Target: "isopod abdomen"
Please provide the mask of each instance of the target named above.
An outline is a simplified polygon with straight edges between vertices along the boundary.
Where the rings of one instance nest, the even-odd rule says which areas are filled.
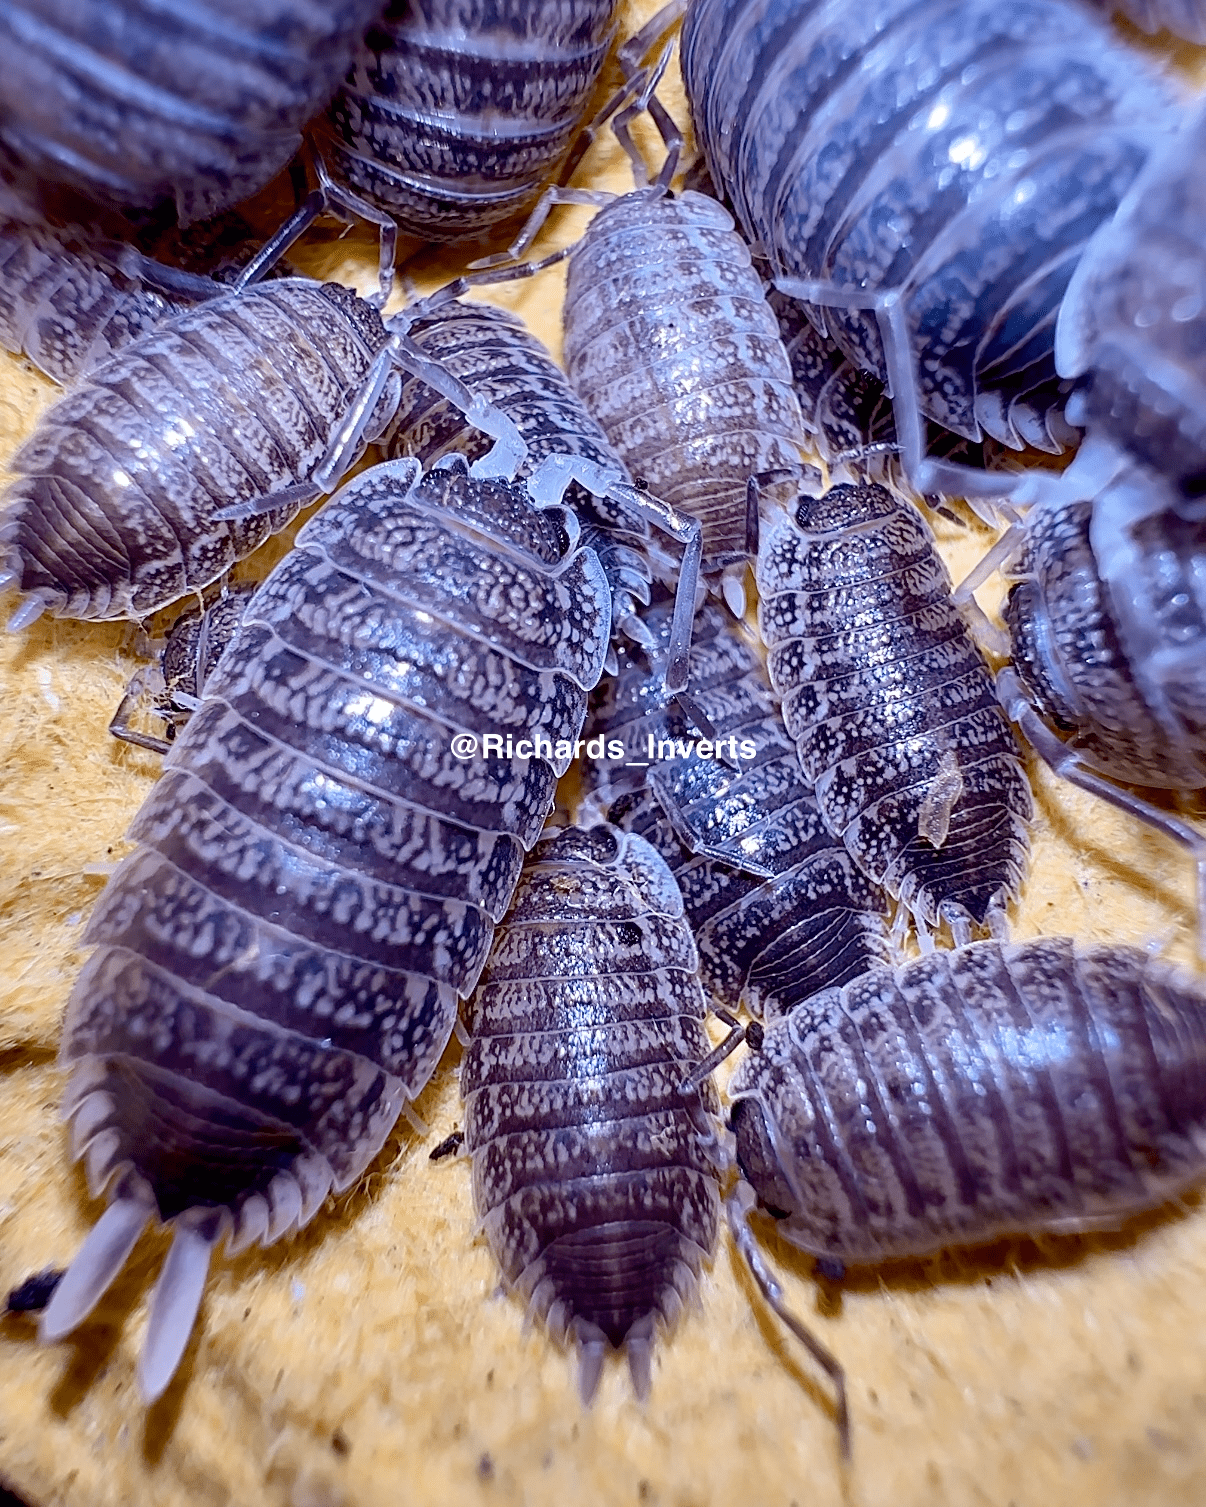
[[[1078,1232],[1110,1227],[1177,1194],[1206,1171],[1206,999],[1200,982],[1136,949],[1113,946],[1080,947],[1065,937],[1014,943],[983,942],[917,959],[896,971],[880,967],[842,988],[827,991],[766,1031],[762,1049],[745,1057],[730,1083],[740,1165],[787,1240],[830,1263],[867,1264],[984,1242],[1006,1233]]]
[[[504,1275],[555,1332],[574,1338],[581,1348],[581,1393],[593,1395],[607,1346],[625,1346],[637,1393],[647,1392],[655,1319],[673,1320],[715,1245],[719,1206],[715,1095],[710,1083],[683,1095],[679,1084],[708,1053],[695,951],[674,880],[660,857],[641,838],[599,826],[549,834],[534,850],[466,1017],[472,1037],[461,1079],[476,1205]]]
[[[176,1367],[197,1310],[213,1245],[225,1237],[231,1250],[273,1241],[312,1218],[328,1193],[354,1183],[434,1069],[454,1026],[458,999],[470,994],[568,761],[552,745],[576,738],[607,647],[608,589],[593,553],[577,546],[572,514],[533,506],[521,486],[469,476],[462,463],[418,477],[416,462],[393,462],[364,473],[311,521],[253,599],[130,832],[138,847],[116,870],[91,919],[85,941],[94,948],[69,1001],[61,1058],[72,1070],[64,1106],[94,1194],[108,1190],[109,1205],[77,1256],[42,1322],[45,1337],[64,1335],[92,1309],[152,1217],[173,1222],[176,1236],[155,1295],[140,1371],[144,1395],[158,1396]],[[457,739],[483,726],[544,733],[550,756],[517,762],[458,749]]]
[[[0,521],[0,548],[9,563],[0,573],[27,594],[23,622],[44,608],[63,616],[86,618],[140,617],[212,582],[323,492],[313,477],[338,452],[340,427],[386,345],[387,333],[374,307],[339,285],[289,278],[223,295],[146,332],[84,378],[50,409],[11,463],[18,477],[4,495]],[[397,384],[370,420],[369,434],[383,426]],[[254,516],[226,522],[217,513],[239,504],[254,509]]]
[[[950,581],[918,509],[878,485],[837,485],[819,497],[804,496],[764,534],[758,560],[759,626],[767,646],[769,675],[783,702],[784,720],[826,820],[867,873],[900,899],[923,927],[947,919],[959,935],[992,919],[1018,891],[1026,866],[1032,799],[1016,742],[995,694],[992,678],[950,596]]]
[[[402,229],[426,239],[447,240],[483,232],[524,212],[555,173],[582,122],[610,43],[618,0],[430,0],[421,6],[392,0],[379,22],[371,27],[346,82],[329,111],[329,153],[339,178],[391,215]]]

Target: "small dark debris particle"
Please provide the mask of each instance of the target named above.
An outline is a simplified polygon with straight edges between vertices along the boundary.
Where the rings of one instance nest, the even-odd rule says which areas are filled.
[[[494,1371],[492,1367],[486,1374],[485,1383],[487,1387],[492,1387],[494,1380]]]
[[[335,1454],[341,1457],[345,1457],[349,1454],[351,1446],[349,1441],[341,1428],[336,1427],[331,1438],[331,1447]]]
[[[438,1161],[457,1152],[464,1143],[464,1134],[459,1130],[455,1130],[438,1144],[429,1154],[429,1160]]]
[[[487,1453],[483,1453],[479,1460],[477,1467],[477,1473],[480,1480],[484,1482],[490,1481],[494,1478],[495,1467],[491,1456]]]
[[[765,1033],[764,1028],[759,1022],[754,1021],[747,1023],[745,1039],[751,1051],[759,1052],[763,1050]]]
[[[650,1489],[649,1482],[642,1478],[638,1483],[638,1496],[639,1500],[644,1501],[648,1500],[650,1495]]]
[[[243,1319],[246,1320],[249,1318],[251,1311],[251,1307],[246,1307],[243,1312]]]
[[[6,1313],[13,1314],[38,1313],[44,1310],[64,1275],[64,1269],[50,1268],[31,1276],[9,1292],[6,1302]]]

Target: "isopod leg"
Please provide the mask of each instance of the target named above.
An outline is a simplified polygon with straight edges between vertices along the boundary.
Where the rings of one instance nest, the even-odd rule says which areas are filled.
[[[963,497],[984,521],[994,523],[991,509],[987,516],[976,507],[976,499],[1007,501],[1022,484],[1023,476],[986,471],[925,454],[923,414],[906,318],[899,290],[854,289],[825,281],[780,277],[774,285],[790,297],[820,306],[874,312],[882,339],[897,436],[906,475],[917,493]]]
[[[1170,837],[1188,849],[1197,868],[1198,955],[1206,961],[1206,838],[1188,823],[1153,805],[1134,792],[1119,786],[1087,766],[1074,749],[1069,748],[1045,724],[1030,701],[1016,673],[1008,667],[999,672],[996,682],[998,696],[1007,714],[1037,754],[1056,774]]]
[[[361,219],[377,226],[379,237],[379,292],[366,300],[378,308],[384,308],[393,285],[397,227],[393,219],[331,178],[320,154],[311,143],[310,154],[320,184],[265,243],[233,282],[233,290],[238,291],[261,279],[322,214],[329,213]]]
[[[756,1022],[742,1024],[724,1008],[715,1008],[714,1013],[729,1028],[728,1035],[678,1084],[678,1093],[685,1098],[691,1097],[714,1071],[723,1062],[748,1038],[755,1049],[761,1050],[763,1026]]]
[[[496,441],[490,451],[470,468],[470,475],[479,478],[513,478],[528,454],[527,445],[512,420],[502,411],[479,396],[442,364],[431,357],[404,333],[406,324],[391,320],[388,352],[395,363],[418,378],[461,409],[467,420]]]
[[[136,673],[129,682],[125,693],[109,725],[108,731],[117,739],[165,756],[172,745],[166,740],[138,731],[130,726],[130,718],[148,690],[148,669],[144,668]]]
[[[781,1288],[764,1264],[748,1218],[756,1198],[748,1183],[741,1181],[725,1201],[726,1214],[733,1238],[766,1302],[829,1376],[835,1388],[836,1418],[842,1457],[848,1461],[851,1455],[850,1422],[844,1369],[836,1358],[787,1307]]]

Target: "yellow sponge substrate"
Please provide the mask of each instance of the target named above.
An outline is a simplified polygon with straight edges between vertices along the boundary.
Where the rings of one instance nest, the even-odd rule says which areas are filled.
[[[169,1506],[396,1507],[401,1503],[660,1504],[664,1507],[832,1507],[1042,1507],[1206,1503],[1206,1216],[1197,1204],[1162,1211],[1113,1238],[1005,1242],[978,1254],[886,1270],[827,1303],[800,1261],[768,1232],[765,1246],[792,1303],[846,1366],[853,1413],[854,1461],[840,1464],[828,1387],[763,1306],[724,1235],[695,1307],[658,1346],[649,1403],[635,1402],[623,1365],[610,1362],[593,1408],[579,1404],[573,1359],[526,1323],[476,1231],[466,1163],[429,1161],[428,1150],[459,1123],[456,1044],[418,1105],[431,1134],[398,1128],[362,1183],[286,1245],[216,1263],[183,1365],[164,1399],[145,1412],[135,1391],[134,1368],[165,1238],[147,1236],[98,1312],[71,1340],[41,1349],[29,1320],[0,1319],[0,1478],[37,1507]],[[79,936],[130,820],[157,775],[157,759],[109,738],[105,727],[138,660],[132,627],[41,620],[23,635],[0,635],[0,1295],[35,1271],[68,1263],[100,1211],[71,1162],[57,1108],[65,1079],[55,1062],[63,1008],[80,963]],[[1154,946],[1192,962],[1193,900],[1190,863],[1178,848],[1030,763],[1037,808],[1031,878],[1012,918],[1017,937],[1044,932]],[[0,369],[0,456],[11,454],[55,395],[52,386],[15,358]],[[514,309],[557,352],[564,268],[480,293]],[[359,235],[319,241],[296,258],[305,269],[371,286],[374,246]],[[986,548],[985,531],[937,520],[940,544],[958,579]],[[632,176],[608,133],[593,148],[579,181],[624,190]],[[427,250],[408,269],[425,291],[459,271],[464,252]],[[559,211],[535,249],[539,255],[577,236],[590,211]],[[678,119],[687,119],[674,61],[663,92]],[[649,0],[632,0],[620,23],[629,31],[655,11]]]

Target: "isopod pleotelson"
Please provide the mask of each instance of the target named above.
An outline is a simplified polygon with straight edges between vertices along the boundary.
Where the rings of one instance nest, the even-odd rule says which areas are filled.
[[[743,1004],[757,1017],[774,1019],[825,987],[846,982],[889,957],[884,895],[862,873],[822,817],[786,731],[754,646],[720,606],[705,602],[696,620],[690,657],[689,704],[707,723],[706,737],[692,725],[679,702],[670,699],[637,648],[620,646],[618,674],[597,689],[588,731],[621,741],[626,751],[623,763],[590,762],[593,799],[608,806],[608,819],[646,838],[664,856],[682,892],[685,913],[699,948],[701,981],[731,1011]],[[659,650],[669,638],[669,609],[660,603],[643,617]]]
[[[12,0],[0,10],[0,171],[28,195],[64,183],[93,200],[122,209],[153,209],[166,201],[183,224],[213,215],[258,191],[285,165],[300,146],[302,127],[328,102],[380,0],[246,0],[235,7],[223,0],[185,0],[166,7],[146,0]]]
[[[694,191],[674,196],[647,187],[602,208],[571,255],[563,317],[566,373],[630,471],[655,494],[703,523],[705,572],[745,563],[755,529],[748,513],[747,488],[751,475],[800,465],[803,424],[779,330],[746,246],[722,205]]]
[[[1177,107],[1165,86],[1104,22],[1067,0],[983,0],[822,4],[817,0],[695,0],[683,28],[683,69],[697,132],[717,186],[727,193],[746,232],[764,247],[779,286],[805,300],[855,365],[890,379],[907,467],[919,491],[964,491],[963,476],[945,486],[941,461],[922,466],[920,453],[924,416],[974,441],[984,432],[1013,448],[1044,429],[1048,449],[1070,438],[1052,347],[1059,302],[1088,239],[1113,214],[1156,144],[1177,124]]]
[[[1017,746],[982,658],[951,599],[949,579],[918,509],[876,484],[835,486],[818,498],[801,492],[793,507],[764,533],[758,559],[759,627],[768,648],[768,674],[782,699],[784,720],[825,819],[868,874],[899,899],[923,929],[947,920],[958,939],[968,938],[971,925],[994,924],[1020,886],[1027,860],[1031,795]]]
[[[387,419],[398,394],[396,378],[350,431],[346,429],[390,339],[375,308],[340,285],[289,278],[222,295],[147,332],[83,379],[44,414],[38,428],[10,463],[18,478],[5,493],[0,514],[0,549],[7,557],[0,584],[15,584],[27,595],[14,623],[28,622],[42,610],[78,618],[140,617],[213,581],[330,486]],[[217,517],[224,509],[242,506],[252,515],[235,521]]]
[[[583,121],[612,36],[618,0],[427,0],[421,5],[393,0],[369,32],[348,80],[329,111],[328,149],[333,169],[343,182],[387,212],[403,230],[428,239],[446,240],[479,233],[523,213],[555,175]]]
[[[682,1080],[709,1052],[695,951],[676,885],[665,864],[642,839],[600,826],[564,829],[541,840],[528,862],[512,909],[500,927],[478,991],[466,1012],[470,1038],[461,1079],[476,1206],[506,1279],[553,1331],[578,1341],[582,1395],[593,1396],[608,1345],[625,1348],[637,1394],[648,1392],[655,1320],[673,1321],[714,1248],[718,1226],[720,1154],[711,1082],[683,1094]]]
[[[1066,937],[1012,944],[985,942],[911,961],[901,969],[878,968],[843,988],[828,991],[766,1030],[762,1049],[745,1056],[730,1083],[740,1167],[788,1240],[834,1267],[875,1263],[988,1241],[1005,1233],[1079,1232],[1112,1227],[1170,1198],[1206,1173],[1206,996],[1199,981],[1133,948],[1079,947]]]
[[[360,475],[311,520],[254,598],[130,832],[138,849],[118,867],[92,917],[85,940],[94,948],[69,1001],[61,1057],[72,1070],[64,1107],[93,1192],[110,1200],[46,1311],[43,1336],[69,1333],[103,1293],[152,1218],[172,1222],[175,1237],[156,1291],[139,1371],[144,1395],[158,1396],[176,1368],[198,1307],[213,1246],[269,1243],[312,1218],[329,1192],[354,1183],[434,1069],[455,1023],[458,999],[472,992],[531,845],[545,822],[608,648],[607,582],[566,509],[536,509],[521,486],[471,477],[461,462],[420,477],[416,462],[391,462]],[[457,738],[485,726],[547,737],[548,752],[524,761],[453,751]]]

